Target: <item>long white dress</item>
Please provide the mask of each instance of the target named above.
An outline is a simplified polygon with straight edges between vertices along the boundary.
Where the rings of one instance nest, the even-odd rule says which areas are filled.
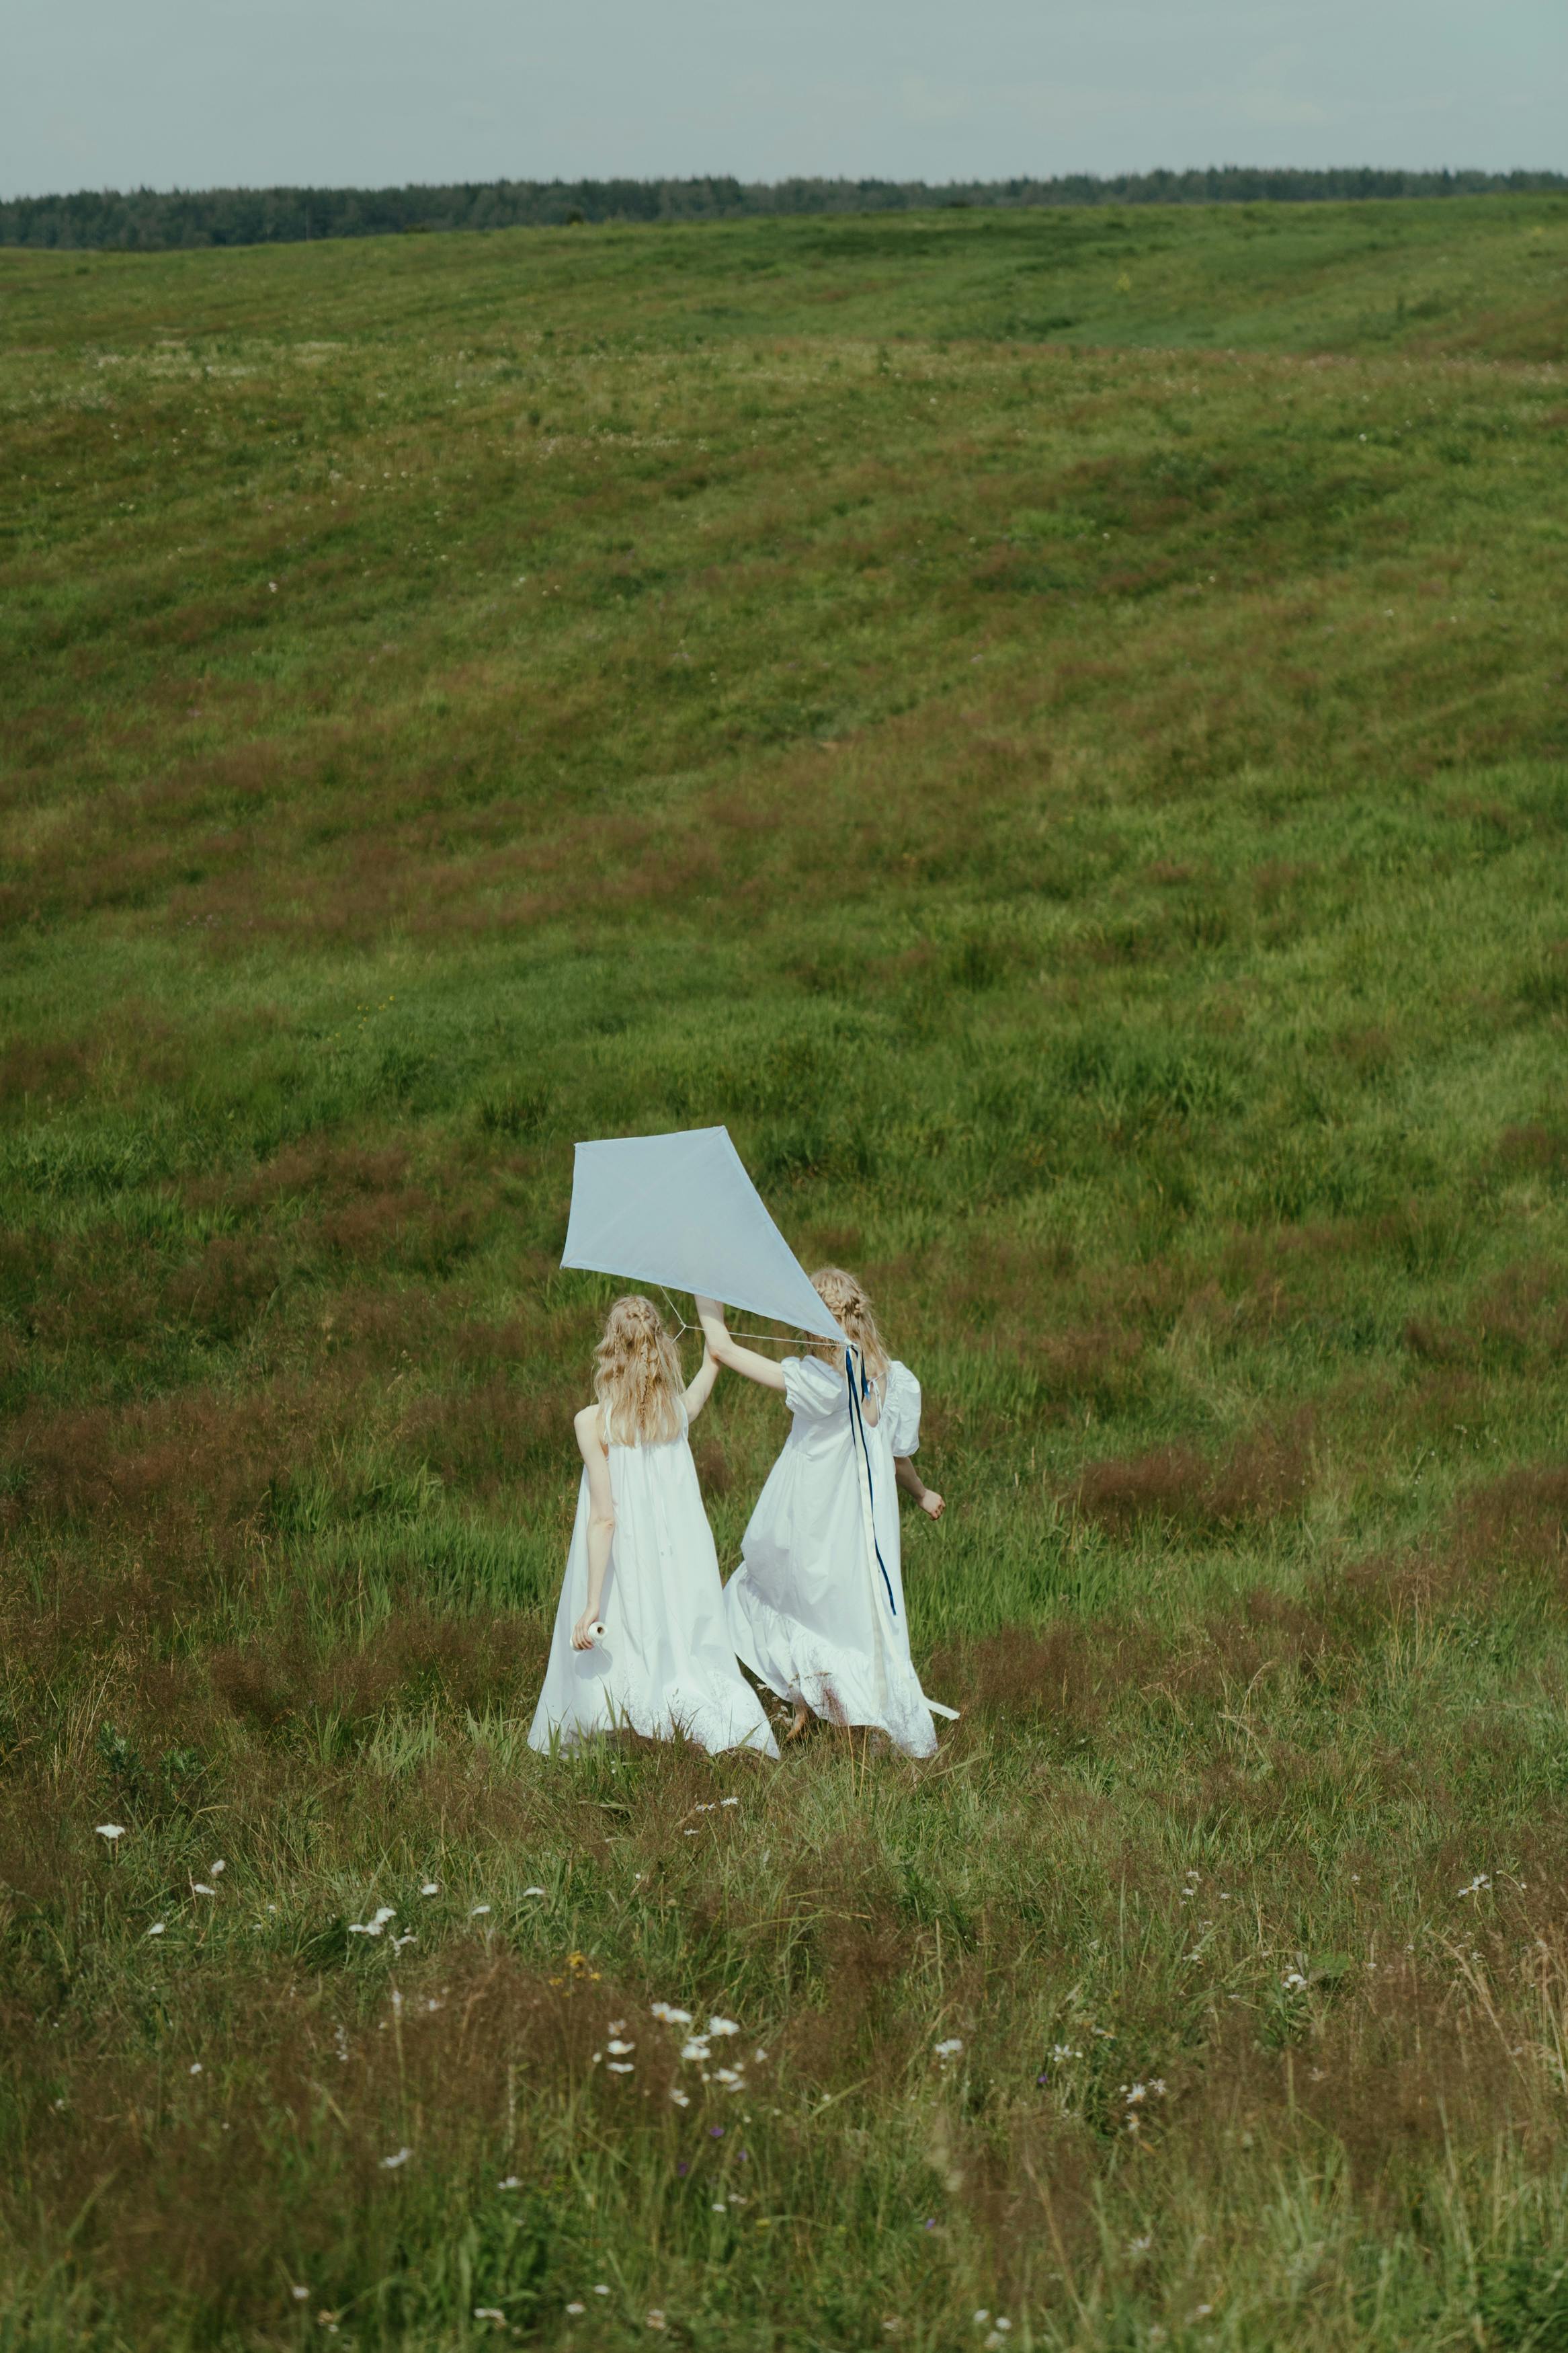
[[[584,1468],[545,1678],[528,1737],[534,1750],[570,1747],[586,1736],[627,1727],[646,1736],[669,1738],[679,1733],[710,1752],[746,1746],[776,1757],[777,1748],[760,1702],[738,1668],[726,1628],[716,1553],[687,1436],[683,1408],[681,1435],[671,1442],[619,1444],[607,1428],[609,1472],[616,1523],[599,1612],[605,1637],[589,1651],[574,1651],[571,1632],[587,1604],[589,1484]]]
[[[902,1585],[895,1459],[916,1451],[921,1393],[913,1373],[895,1360],[866,1405],[877,1417],[874,1427],[858,1408],[846,1366],[814,1356],[784,1359],[782,1367],[793,1426],[744,1534],[742,1563],[724,1589],[726,1617],[734,1651],[772,1690],[836,1723],[880,1728],[908,1755],[929,1756],[938,1746],[931,1711],[911,1662]]]

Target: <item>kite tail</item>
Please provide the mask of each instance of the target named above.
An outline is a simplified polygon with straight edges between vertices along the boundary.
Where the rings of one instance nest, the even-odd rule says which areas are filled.
[[[868,1493],[871,1500],[870,1531],[874,1554],[885,1587],[890,1613],[896,1618],[897,1609],[890,1580],[876,1535],[874,1515],[874,1482],[868,1441],[860,1402],[869,1386],[862,1366],[858,1392],[855,1377],[854,1351],[846,1349],[847,1379],[852,1422],[852,1432],[865,1463]]]

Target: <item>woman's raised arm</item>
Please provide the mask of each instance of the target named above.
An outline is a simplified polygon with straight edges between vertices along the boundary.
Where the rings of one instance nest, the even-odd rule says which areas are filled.
[[[783,1393],[786,1386],[782,1365],[738,1344],[731,1336],[724,1323],[722,1306],[716,1301],[700,1296],[694,1301],[709,1352],[717,1362],[767,1388]]]

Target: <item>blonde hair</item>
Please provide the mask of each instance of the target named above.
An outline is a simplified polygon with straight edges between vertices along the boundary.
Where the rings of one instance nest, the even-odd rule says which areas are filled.
[[[685,1385],[676,1345],[655,1305],[644,1296],[630,1293],[616,1300],[610,1308],[595,1354],[595,1397],[604,1414],[606,1441],[612,1436],[621,1444],[668,1442],[680,1436],[682,1430],[680,1405]]]
[[[889,1360],[867,1293],[856,1277],[837,1266],[819,1269],[810,1279],[816,1293],[850,1342],[860,1350],[867,1373],[878,1380],[887,1374]],[[814,1352],[830,1359],[837,1359],[842,1353],[839,1342],[816,1338],[810,1343]]]

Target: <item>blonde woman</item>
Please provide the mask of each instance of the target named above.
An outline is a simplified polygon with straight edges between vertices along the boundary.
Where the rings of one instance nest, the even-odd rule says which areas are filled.
[[[730,1640],[752,1673],[794,1708],[790,1737],[800,1736],[812,1713],[838,1725],[879,1728],[908,1755],[929,1756],[937,1746],[931,1711],[912,1665],[902,1588],[898,1490],[902,1488],[933,1521],[942,1516],[943,1498],[922,1483],[910,1460],[918,1444],[921,1391],[913,1373],[889,1356],[862,1284],[840,1268],[825,1268],[811,1277],[814,1286],[851,1345],[815,1341],[808,1355],[775,1362],[741,1345],[729,1335],[718,1303],[699,1298],[698,1308],[710,1356],[766,1388],[783,1392],[792,1412],[792,1428],[744,1534],[742,1564],[723,1591]]]
[[[714,1545],[686,1433],[711,1391],[720,1366],[710,1351],[692,1383],[685,1385],[675,1344],[653,1303],[634,1294],[614,1303],[595,1354],[595,1402],[576,1414],[574,1428],[584,1466],[576,1515],[544,1682],[529,1735],[530,1746],[545,1752],[571,1746],[587,1736],[626,1728],[650,1737],[684,1736],[708,1751],[746,1746],[778,1755],[760,1703],[736,1664],[726,1625]]]

